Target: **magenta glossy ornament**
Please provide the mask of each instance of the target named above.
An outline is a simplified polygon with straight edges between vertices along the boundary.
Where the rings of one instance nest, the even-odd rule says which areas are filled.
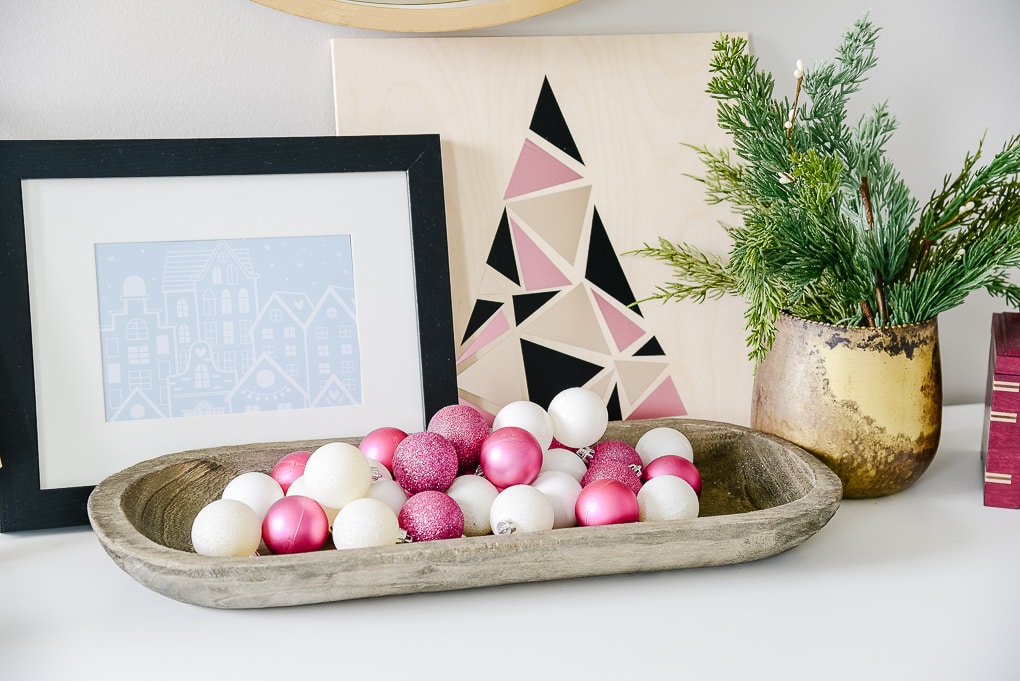
[[[359,448],[367,458],[380,463],[392,472],[392,461],[395,449],[400,442],[407,437],[407,433],[400,429],[393,427],[379,427],[370,432],[360,441]]]
[[[481,445],[490,432],[489,424],[483,415],[475,408],[465,405],[451,405],[441,409],[430,419],[427,430],[441,435],[451,442],[457,452],[460,473],[473,473],[479,464]]]
[[[538,440],[526,429],[514,426],[507,426],[494,430],[483,443],[480,454],[480,464],[483,475],[500,490],[518,484],[529,484],[535,480],[541,471],[543,459],[543,450]]]
[[[428,490],[445,491],[457,476],[459,466],[457,453],[452,443],[440,434],[427,431],[410,434],[397,445],[393,457],[393,472],[395,481],[411,495]]]
[[[269,508],[262,523],[262,538],[269,550],[276,554],[288,554],[308,552],[321,549],[327,540],[329,532],[329,521],[323,508],[312,498],[301,496],[289,496],[278,501]]]
[[[636,495],[641,488],[642,482],[639,474],[630,466],[622,462],[607,458],[603,458],[597,461],[593,460],[589,463],[587,471],[580,481],[582,487],[586,487],[596,481],[604,479],[614,479],[624,484]]]
[[[294,480],[302,476],[308,459],[311,455],[311,452],[305,451],[296,451],[282,457],[273,468],[270,474],[280,485],[282,490],[286,494]]]
[[[595,526],[637,522],[639,518],[639,507],[636,495],[623,483],[617,480],[605,478],[593,482],[582,489],[575,504],[575,517],[580,526]]]
[[[700,473],[694,463],[683,457],[675,455],[664,455],[653,460],[642,470],[642,477],[646,482],[658,476],[665,475],[672,475],[680,478],[688,482],[700,498],[702,487],[702,481]]]
[[[460,537],[464,529],[464,515],[456,501],[445,493],[433,490],[426,490],[411,496],[403,506],[398,515],[399,526],[406,531],[409,538],[416,542],[450,539]]]

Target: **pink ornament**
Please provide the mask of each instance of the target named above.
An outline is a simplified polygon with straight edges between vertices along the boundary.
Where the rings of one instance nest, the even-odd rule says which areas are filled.
[[[687,481],[700,498],[702,487],[702,482],[700,473],[696,467],[690,460],[678,455],[665,455],[652,460],[643,470],[642,474],[645,482],[659,475],[673,475]]]
[[[630,466],[637,466],[639,470],[643,463],[640,455],[634,447],[624,442],[617,440],[605,440],[597,443],[593,446],[593,453],[589,462],[589,465],[603,458],[618,461]]]
[[[458,470],[458,462],[457,453],[452,443],[440,434],[424,431],[409,435],[396,446],[393,458],[393,472],[395,481],[411,495],[428,490],[445,491],[457,476]]]
[[[467,405],[452,405],[440,409],[430,420],[427,430],[442,435],[452,443],[457,452],[460,474],[473,473],[479,464],[480,452],[482,444],[490,432],[489,424],[479,411]]]
[[[500,490],[518,484],[529,484],[537,478],[541,470],[543,458],[542,448],[537,439],[525,429],[514,426],[507,426],[493,431],[483,442],[480,454],[480,464],[484,476]]]
[[[456,501],[445,493],[432,490],[426,490],[411,496],[403,506],[398,515],[399,526],[406,531],[410,539],[416,542],[458,538],[464,533],[464,515]]]
[[[285,495],[294,481],[304,473],[305,464],[312,453],[305,451],[296,451],[286,455],[279,460],[270,473],[271,477],[279,483]]]
[[[593,526],[637,522],[639,518],[639,506],[636,495],[623,483],[613,479],[606,478],[595,481],[582,489],[575,504],[575,514],[578,524],[582,526]]]
[[[608,458],[603,458],[597,461],[593,459],[589,464],[587,471],[581,479],[581,484],[583,488],[596,481],[604,479],[614,479],[624,484],[636,495],[640,490],[642,482],[638,473],[627,464]]]
[[[392,472],[392,461],[395,449],[400,442],[407,437],[407,433],[395,427],[382,427],[369,432],[361,441],[359,448],[367,458],[380,463]]]
[[[319,504],[311,498],[302,496],[289,496],[279,500],[268,509],[262,524],[262,536],[267,547],[275,554],[289,554],[320,550],[325,543],[329,533],[329,521],[325,512]]]

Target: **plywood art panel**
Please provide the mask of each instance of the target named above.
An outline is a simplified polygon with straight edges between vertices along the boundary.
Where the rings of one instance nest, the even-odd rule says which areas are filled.
[[[705,205],[701,184],[688,176],[702,171],[688,144],[722,146],[728,141],[716,126],[714,101],[705,93],[714,34],[667,34],[659,35],[498,38],[337,39],[332,42],[338,135],[438,132],[442,140],[460,398],[492,413],[513,400],[528,399],[544,406],[557,391],[580,384],[604,396],[613,418],[627,419],[683,415],[747,424],[752,373],[745,351],[741,302],[730,300],[708,304],[640,302],[671,275],[666,265],[627,253],[659,238],[692,241],[709,250],[726,250],[725,234],[717,222],[734,220],[724,209]]]

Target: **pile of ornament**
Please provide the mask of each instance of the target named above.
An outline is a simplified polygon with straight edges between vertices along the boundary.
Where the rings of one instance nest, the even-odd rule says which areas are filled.
[[[500,409],[491,426],[480,412],[467,405],[445,406],[432,417],[425,431],[410,434],[393,427],[378,428],[364,437],[358,446],[341,442],[328,443],[312,451],[295,451],[281,458],[270,473],[247,472],[229,481],[220,498],[204,507],[193,521],[191,537],[196,553],[212,556],[249,556],[265,550],[276,555],[316,551],[332,542],[336,549],[363,548],[491,534],[527,533],[575,526],[592,526],[655,520],[678,520],[698,517],[701,482],[690,441],[678,430],[659,426],[646,431],[634,445],[604,437],[608,424],[607,408],[596,394],[584,388],[570,388],[557,394],[546,409],[530,401],[515,401]]]

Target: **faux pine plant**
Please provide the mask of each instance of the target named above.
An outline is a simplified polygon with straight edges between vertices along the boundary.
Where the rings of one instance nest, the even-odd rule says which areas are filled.
[[[848,122],[847,104],[877,62],[875,51],[878,28],[865,16],[845,34],[835,59],[806,69],[799,61],[794,72],[796,87],[793,98],[775,99],[773,75],[760,69],[743,38],[722,35],[714,44],[708,93],[717,100],[717,124],[732,137],[732,150],[692,146],[703,163],[707,202],[730,204],[743,224],[724,227],[733,241],[728,258],[664,238],[633,253],[668,262],[674,276],[647,299],[703,301],[733,293],[745,299],[749,355],[758,364],[774,342],[774,323],[782,311],[809,320],[847,326],[899,325],[926,321],[962,303],[969,293],[982,288],[1016,306],[1020,303],[1020,287],[1010,283],[1009,273],[1020,261],[1020,136],[1013,138],[985,165],[981,164],[984,139],[964,159],[961,171],[947,177],[922,208],[885,153],[897,123],[883,102],[854,123]]]

